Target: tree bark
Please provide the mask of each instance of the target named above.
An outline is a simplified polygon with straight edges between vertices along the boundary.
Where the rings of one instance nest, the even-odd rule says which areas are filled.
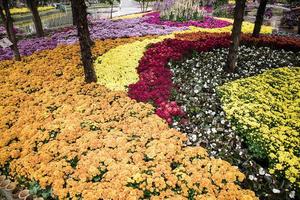
[[[110,17],[111,20],[113,17],[113,8],[114,4],[112,2],[111,6]]]
[[[42,24],[40,16],[38,10],[38,0],[26,0],[26,3],[28,7],[31,11],[33,19],[34,25],[35,25],[36,33],[38,37],[43,37],[44,35],[43,27]]]
[[[255,37],[259,37],[260,32],[262,24],[263,24],[264,16],[268,0],[261,0],[259,5],[259,9],[258,7],[256,18],[254,30],[252,36]]]
[[[14,53],[15,59],[18,61],[22,60],[21,59],[19,51],[17,44],[17,40],[13,26],[13,20],[11,16],[8,4],[8,0],[0,0],[0,12],[1,18],[3,22],[6,29],[7,34],[9,39],[13,44],[11,47],[11,48]],[[5,15],[4,13],[5,11]]]
[[[300,17],[298,17],[298,33],[300,36]]]
[[[236,1],[236,5],[234,11],[234,20],[232,32],[231,37],[232,42],[229,48],[229,52],[228,56],[227,65],[225,68],[225,71],[230,72],[234,72],[234,71],[236,67],[238,51],[238,49],[240,41],[242,24],[245,10],[245,6],[246,0],[238,0],[240,1]]]
[[[87,13],[86,10],[87,8],[84,0],[71,0],[72,5],[73,3],[75,13],[77,17],[77,24],[76,22],[78,34],[80,46],[81,54],[81,59],[83,64],[85,77],[85,80],[87,83],[96,82],[97,80],[96,74],[94,69],[93,64],[91,49],[91,42],[90,35],[88,27]]]
[[[77,17],[74,5],[72,2],[71,5],[72,13],[73,25],[76,26],[77,21]]]
[[[147,0],[146,5],[145,11],[147,12],[149,6],[149,2]]]

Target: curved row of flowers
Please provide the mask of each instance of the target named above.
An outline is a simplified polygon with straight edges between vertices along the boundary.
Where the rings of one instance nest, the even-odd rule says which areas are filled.
[[[128,93],[130,97],[143,102],[152,102],[156,107],[156,113],[161,117],[167,120],[171,124],[174,118],[183,116],[183,113],[180,108],[176,103],[170,101],[171,94],[174,87],[172,83],[172,73],[166,64],[171,60],[174,61],[179,61],[185,56],[190,54],[194,51],[201,52],[211,50],[218,47],[228,47],[230,43],[229,34],[213,34],[193,33],[191,34],[176,35],[178,39],[169,39],[159,43],[151,45],[147,50],[141,60],[137,69],[139,76],[139,81],[135,84],[130,85],[129,88]],[[292,150],[290,156],[286,150],[285,152],[285,156],[281,155],[279,160],[276,159],[270,149],[277,150],[278,144],[272,147],[268,146],[264,146],[266,152],[268,152],[269,158],[274,164],[270,165],[278,171],[282,171],[286,178],[290,180],[293,183],[299,184],[299,180],[297,180],[299,173],[299,159],[293,156],[293,152],[297,152],[297,141],[296,137],[292,146],[288,145]],[[300,48],[300,40],[278,36],[263,36],[257,39],[244,34],[242,37],[242,44],[254,46],[267,46],[273,48],[283,49],[292,51],[299,52]],[[290,163],[287,159],[293,157]],[[274,144],[274,140],[270,143]],[[298,120],[296,117],[294,120]]]
[[[158,107],[162,102],[167,103],[170,98],[173,86],[172,85],[172,73],[166,66],[170,60],[176,61],[182,59],[184,56],[193,51],[201,52],[211,50],[215,48],[225,47],[229,47],[230,41],[230,34],[191,33],[193,34],[180,34],[176,35],[176,39],[167,39],[162,42],[151,45],[147,50],[138,65],[137,70],[139,74],[139,81],[136,83],[129,86],[128,92],[129,96],[140,101],[145,102],[149,101],[154,102]],[[300,41],[296,39],[278,36],[262,36],[259,38],[253,38],[248,35],[242,35],[241,43],[246,45],[265,46],[269,46],[274,48],[283,49],[294,51],[300,51]],[[161,111],[159,115],[169,121],[173,116],[169,115],[169,117],[163,115],[162,115]]]
[[[120,90],[125,91],[129,85],[137,82],[138,78],[138,74],[136,74],[136,70],[138,63],[142,58],[144,53],[149,45],[153,43],[157,43],[162,41],[167,38],[171,39],[175,38],[175,35],[180,34],[186,35],[184,37],[188,38],[195,33],[202,32],[204,39],[207,35],[206,32],[213,33],[217,34],[218,33],[228,33],[232,30],[232,26],[227,26],[223,28],[212,28],[190,27],[190,29],[186,30],[177,31],[173,33],[162,36],[153,36],[153,39],[149,39],[142,41],[138,41],[131,44],[121,45],[111,50],[97,59],[94,63],[98,78],[100,84],[104,85],[110,89],[115,90]],[[253,24],[248,22],[244,22],[241,30],[245,33],[251,33],[253,29]],[[263,27],[261,32],[266,34],[272,32],[272,29],[269,27]]]
[[[257,199],[252,191],[242,189],[237,183],[243,181],[244,175],[236,168],[232,166],[227,162],[209,157],[204,148],[184,147],[185,136],[181,133],[168,127],[166,123],[154,113],[154,109],[150,104],[139,103],[129,98],[125,92],[113,92],[97,84],[85,84],[83,78],[83,71],[80,62],[79,49],[78,45],[68,45],[40,52],[24,58],[21,62],[11,61],[0,61],[1,92],[0,99],[1,103],[0,110],[2,114],[0,118],[0,160],[1,172],[31,188],[31,193],[49,199],[57,197],[61,199],[69,198],[96,199],[151,199]],[[95,55],[100,55],[110,49],[122,44],[136,40],[131,38],[113,40],[97,41],[93,50]]]
[[[225,32],[230,32],[232,28],[231,23],[233,21],[226,19],[210,19],[202,24],[198,24],[198,27],[194,26],[188,26],[176,27],[169,25],[164,25],[152,23],[148,23],[147,19],[152,16],[143,16],[139,18],[125,19],[113,20],[105,19],[95,20],[90,22],[90,30],[92,39],[97,40],[128,37],[137,37],[149,35],[167,35],[173,33],[180,32],[185,30],[189,32],[202,31]],[[30,38],[19,41],[18,45],[21,55],[30,55],[35,52],[54,48],[63,44],[72,44],[78,41],[76,27],[68,27],[53,33],[48,36],[43,38]],[[1,47],[0,52],[0,60],[13,59],[13,53],[10,48],[2,49]],[[254,26],[252,23],[244,22],[243,32],[247,33],[252,31]],[[272,33],[272,27],[262,26],[262,33]],[[212,24],[208,28],[207,24]],[[4,31],[0,29],[0,34]]]

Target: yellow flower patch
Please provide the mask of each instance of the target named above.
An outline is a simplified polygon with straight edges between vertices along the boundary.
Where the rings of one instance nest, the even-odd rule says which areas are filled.
[[[174,37],[174,35],[168,35],[166,36],[162,36],[155,38],[156,37],[146,39],[141,41],[137,41],[132,43],[121,45],[109,51],[95,61],[94,65],[98,79],[98,83],[105,86],[110,89],[116,91],[126,91],[128,85],[132,84],[137,82],[139,77],[138,76],[136,69],[139,63],[139,61],[143,56],[147,46],[152,43],[156,43],[168,38]]]
[[[11,14],[21,14],[28,13],[31,11],[26,7],[22,7],[24,8],[11,8],[10,10]],[[40,12],[54,9],[54,7],[52,6],[44,6],[42,7],[38,7],[38,11]]]
[[[128,19],[139,18],[143,17],[146,13],[136,13],[134,14],[125,15],[123,16],[115,17],[111,20],[115,20]]]
[[[268,156],[271,162],[270,172],[281,173],[291,182],[300,187],[300,159],[299,157],[300,137],[299,133],[300,127],[300,67],[283,68],[271,70],[257,76],[239,80],[224,85],[218,88],[222,94],[223,107],[226,112],[229,119],[237,121],[239,125],[243,127],[243,131],[247,138],[253,141],[248,141],[252,146],[264,149]]]
[[[180,33],[188,33],[201,32],[216,33],[220,33],[231,32],[233,27],[232,25],[221,28],[211,28],[213,29],[197,27],[192,26],[188,28],[190,29],[182,32],[177,32]],[[254,24],[250,22],[244,21],[242,25],[242,32],[245,33],[252,33],[254,28]],[[272,27],[263,25],[261,28],[261,34],[271,34],[272,32]],[[224,18],[218,18],[218,19],[226,21],[233,23],[233,21],[232,19]]]

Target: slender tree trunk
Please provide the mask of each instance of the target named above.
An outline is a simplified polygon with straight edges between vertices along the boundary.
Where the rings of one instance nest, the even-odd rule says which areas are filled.
[[[72,2],[71,5],[72,13],[73,25],[76,26],[77,21],[77,17],[74,5]]]
[[[112,20],[113,16],[113,6],[114,6],[112,2],[111,7],[110,17]]]
[[[1,18],[5,26],[7,34],[9,39],[13,44],[11,47],[11,48],[14,53],[15,59],[18,61],[22,60],[21,59],[17,44],[17,40],[13,27],[13,20],[11,16],[8,4],[8,0],[0,0],[0,12]],[[5,15],[4,13],[5,11]]]
[[[38,0],[26,0],[26,3],[28,7],[31,11],[33,19],[34,25],[35,25],[36,33],[38,37],[43,37],[44,35],[44,33],[42,23],[38,10]]]
[[[300,34],[300,17],[298,17],[298,34]]]
[[[238,51],[238,49],[240,41],[242,24],[245,10],[245,6],[246,0],[237,0],[236,3],[234,11],[234,20],[232,32],[231,36],[232,42],[232,44],[230,45],[227,63],[227,65],[225,69],[225,71],[230,72],[234,72],[234,71],[236,67]]]
[[[254,30],[252,36],[255,37],[259,37],[260,32],[262,24],[263,24],[264,16],[268,0],[261,0],[259,5],[259,9],[258,7],[256,18]]]
[[[92,55],[91,50],[91,42],[90,35],[88,27],[87,13],[86,10],[87,8],[84,0],[71,0],[72,5],[73,3],[75,13],[77,17],[77,24],[76,22],[77,27],[80,46],[81,54],[81,59],[84,67],[85,81],[88,83],[95,82],[98,80],[97,79],[93,65]]]

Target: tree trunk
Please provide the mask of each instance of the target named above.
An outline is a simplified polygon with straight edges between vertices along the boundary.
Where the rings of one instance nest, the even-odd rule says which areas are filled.
[[[95,82],[97,81],[97,79],[94,68],[93,67],[93,63],[91,49],[91,42],[90,35],[88,27],[87,13],[86,10],[87,8],[84,0],[72,0],[71,3],[73,4],[75,13],[77,17],[77,24],[76,22],[78,34],[80,46],[81,54],[81,59],[83,64],[85,77],[85,81],[88,83]]]
[[[298,34],[300,34],[300,17],[298,17]]]
[[[113,16],[113,6],[114,6],[112,2],[111,7],[110,17],[112,20]]]
[[[246,0],[238,0],[240,1],[236,1],[236,5],[234,11],[234,20],[232,32],[231,37],[232,43],[229,48],[229,52],[228,56],[227,65],[225,69],[225,71],[230,72],[234,72],[234,71],[236,67],[238,51],[238,49],[240,41],[242,24],[244,15],[245,7]]]
[[[76,26],[77,21],[77,17],[74,5],[73,4],[72,2],[71,5],[72,13],[73,25]]]
[[[9,39],[13,44],[11,47],[11,48],[14,53],[15,59],[18,61],[22,60],[21,59],[17,44],[17,40],[13,27],[13,20],[11,16],[8,4],[8,0],[0,0],[0,13],[1,17],[6,29],[7,34]],[[5,11],[5,14],[2,12]]]
[[[263,24],[263,21],[266,8],[268,0],[261,0],[259,5],[259,9],[258,7],[256,18],[254,30],[252,36],[255,37],[259,37],[260,32],[262,24]]]
[[[36,33],[38,37],[43,37],[44,35],[43,27],[42,24],[40,16],[38,10],[38,0],[26,0],[26,3],[28,7],[31,11],[33,19],[34,25],[35,25]]]

